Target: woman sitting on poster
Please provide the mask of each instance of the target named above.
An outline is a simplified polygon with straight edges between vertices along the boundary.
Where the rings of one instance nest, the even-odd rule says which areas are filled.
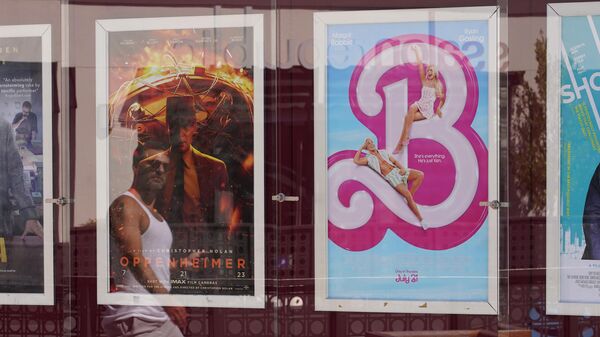
[[[441,108],[444,106],[444,97],[443,86],[438,77],[438,69],[433,65],[428,65],[425,71],[422,61],[421,52],[417,46],[413,45],[410,47],[415,53],[422,85],[421,98],[411,105],[405,117],[403,129],[399,140],[395,148],[393,153],[396,154],[400,152],[408,145],[410,132],[413,122],[433,118],[436,114],[440,119],[442,116]],[[439,104],[434,112],[435,100],[440,99]]]
[[[421,227],[425,230],[429,227],[425,223],[415,202],[413,196],[416,192],[422,183],[424,178],[424,173],[418,170],[406,168],[399,163],[394,157],[389,155],[385,150],[378,150],[375,145],[372,139],[367,138],[355,155],[353,160],[355,164],[369,167],[382,176],[401,196],[405,198],[410,209],[417,218]],[[367,150],[366,156],[361,158],[362,150]],[[407,187],[409,182],[413,183],[410,189]]]

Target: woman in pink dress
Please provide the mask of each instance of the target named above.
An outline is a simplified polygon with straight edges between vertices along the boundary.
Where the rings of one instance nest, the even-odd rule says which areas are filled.
[[[433,118],[436,114],[440,119],[442,115],[441,109],[444,104],[444,97],[443,86],[438,77],[438,71],[434,65],[428,65],[426,69],[423,67],[420,49],[414,45],[410,47],[415,53],[422,85],[421,98],[411,105],[405,117],[403,129],[399,140],[393,152],[395,154],[400,152],[405,148],[409,141],[410,132],[413,122]],[[434,110],[435,100],[440,99],[438,106]]]

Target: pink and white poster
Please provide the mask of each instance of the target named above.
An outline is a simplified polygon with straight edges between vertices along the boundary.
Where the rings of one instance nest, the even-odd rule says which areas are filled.
[[[496,31],[496,7],[470,7],[472,8],[395,11],[320,13],[315,15],[316,65],[315,79],[316,137],[315,172],[316,178],[316,304],[320,310],[496,314],[497,304],[497,212],[482,203],[497,199],[496,146],[497,108]]]

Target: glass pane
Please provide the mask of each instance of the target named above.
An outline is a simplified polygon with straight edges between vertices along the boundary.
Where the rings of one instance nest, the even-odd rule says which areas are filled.
[[[77,1],[68,6],[70,48],[69,52],[74,81],[71,93],[77,98],[77,112],[73,114],[72,159],[75,163],[74,193],[77,201],[72,224],[72,238],[78,252],[74,255],[78,269],[73,273],[77,299],[95,309],[79,311],[85,317],[80,328],[84,335],[118,335],[121,330],[133,333],[152,328],[155,334],[207,336],[274,334],[276,315],[271,299],[277,295],[271,262],[275,243],[275,215],[268,193],[276,183],[275,166],[264,166],[266,158],[273,160],[275,146],[265,146],[275,137],[276,127],[273,57],[273,14],[267,1],[254,7],[222,8],[216,5],[130,3],[116,5]]]
[[[193,1],[0,0],[0,131],[13,129],[0,151],[0,336],[108,336],[124,331],[171,329],[165,335],[206,336],[357,336],[478,335],[593,336],[597,323],[593,284],[597,265],[580,257],[593,240],[585,237],[584,211],[594,163],[593,120],[598,2],[550,4],[544,1],[388,1],[319,3],[314,1],[197,2]],[[562,275],[579,288],[562,291],[555,275]],[[560,205],[570,205],[562,219],[553,215]],[[502,201],[498,210],[478,203]],[[1,160],[6,149],[13,149],[11,160]],[[566,153],[579,158],[567,166]],[[21,237],[28,223],[31,232]]]
[[[63,141],[65,134],[60,115],[62,105],[61,70],[61,14],[59,1],[44,1],[45,11],[31,10],[42,5],[42,1],[2,1],[0,5],[3,9],[0,19],[0,145],[0,287],[0,314],[4,323],[0,329],[3,334],[33,334],[53,336],[62,336],[64,308],[68,306],[69,281],[64,272],[70,265],[68,238],[63,225],[69,210],[54,206],[50,199],[65,192],[67,180],[59,173],[64,161],[57,147]],[[29,13],[22,16],[14,13]]]
[[[500,198],[497,180],[503,169],[498,167],[500,131],[498,121],[506,94],[501,96],[496,55],[500,22],[497,2],[457,3],[428,2],[425,9],[407,3],[372,2],[358,5],[344,1],[320,6],[308,2],[280,4],[280,35],[281,72],[289,83],[281,82],[280,99],[290,105],[280,105],[280,111],[288,116],[279,123],[289,136],[281,145],[281,165],[287,167],[290,193],[300,196],[300,203],[286,205],[282,212],[294,221],[281,224],[281,260],[290,265],[281,272],[281,296],[293,303],[285,315],[291,335],[345,336],[408,336],[414,331],[463,331],[496,333],[503,294],[499,292],[497,264],[500,225],[499,211],[478,204]],[[453,128],[467,140],[446,138],[443,133]],[[314,63],[307,56],[314,52]]]

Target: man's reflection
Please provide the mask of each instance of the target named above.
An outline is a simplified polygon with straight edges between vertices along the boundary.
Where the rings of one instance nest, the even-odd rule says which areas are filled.
[[[168,152],[161,143],[147,142],[135,150],[133,158],[134,179],[132,186],[112,203],[110,209],[110,231],[113,242],[111,246],[111,255],[113,262],[119,266],[114,274],[116,291],[144,294],[168,294],[171,288],[169,264],[171,247],[173,238],[168,222],[155,210],[155,202],[166,181],[166,169],[169,164]],[[185,307],[125,306],[108,306],[102,325],[109,336],[183,336],[179,328],[185,326],[187,317]]]

